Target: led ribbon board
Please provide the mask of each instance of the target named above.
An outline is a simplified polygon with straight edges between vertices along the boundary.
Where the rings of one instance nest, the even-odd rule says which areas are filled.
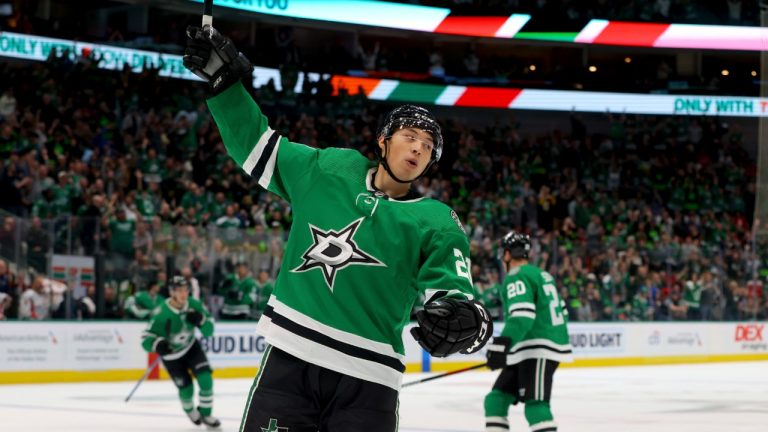
[[[442,85],[418,83],[383,79],[325,75],[330,79],[336,94],[342,89],[353,95],[362,91],[370,100],[432,104],[446,106],[558,111],[601,112],[622,112],[638,114],[757,117],[768,117],[768,99],[739,97],[613,93]],[[120,70],[126,63],[134,73],[141,73],[145,67],[158,68],[161,76],[190,80],[200,80],[183,66],[181,56],[105,45],[5,32],[0,32],[0,56],[35,61],[45,61],[53,51],[58,55],[67,55],[73,61],[84,55],[102,59],[98,66],[103,69]],[[280,75],[277,69],[256,67],[254,71],[253,80],[254,87],[260,87],[271,79],[280,91]],[[316,81],[321,77],[318,73],[300,74],[295,91],[300,92],[305,78]]]
[[[302,19],[306,19],[427,32],[492,37],[513,37],[530,18],[528,14],[516,14],[506,17],[450,17],[451,10],[446,8],[432,7],[368,0],[214,0],[215,7],[227,7],[250,12]],[[189,0],[200,3],[204,0]]]
[[[714,49],[754,51],[768,50],[768,28],[755,27],[625,22],[593,19],[579,31],[525,31],[532,16],[525,14],[515,14],[508,16],[451,16],[451,9],[365,0],[213,0],[216,6],[232,8],[245,11],[286,17],[437,33],[481,37],[504,38],[645,47],[652,48]],[[533,21],[546,23],[546,16]],[[200,3],[204,0],[189,0]]]

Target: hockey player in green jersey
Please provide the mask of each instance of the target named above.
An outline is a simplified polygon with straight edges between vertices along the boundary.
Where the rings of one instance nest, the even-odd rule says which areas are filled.
[[[487,355],[489,369],[503,369],[485,400],[486,432],[509,432],[508,412],[510,405],[520,402],[525,404],[524,412],[532,432],[552,432],[557,430],[549,404],[554,373],[560,362],[572,362],[572,351],[567,330],[567,317],[564,306],[560,300],[554,278],[548,273],[528,263],[531,244],[529,236],[512,231],[502,239],[503,261],[507,274],[501,286],[501,296],[506,318],[501,334],[488,345]]]
[[[213,96],[207,101],[227,150],[236,163],[263,187],[291,203],[294,219],[275,287],[256,329],[269,342],[248,399],[240,431],[287,430],[294,432],[391,432],[396,430],[398,397],[405,365],[402,333],[416,299],[423,292],[427,300],[412,334],[423,348],[435,356],[476,352],[487,342],[493,329],[486,310],[474,297],[470,271],[468,240],[455,212],[438,201],[419,196],[410,185],[440,159],[443,148],[440,126],[425,108],[405,105],[390,112],[378,134],[379,161],[371,161],[355,150],[331,148],[321,150],[292,142],[274,130],[239,80],[250,77],[252,66],[227,38],[208,25],[203,29],[190,27],[183,65],[207,82]]]
[[[158,283],[153,283],[147,291],[140,291],[128,298],[125,302],[124,307],[127,317],[135,319],[145,320],[150,318],[153,311],[165,301],[164,297],[159,294],[160,286]]]
[[[205,336],[211,336],[213,332],[213,322],[207,310],[198,300],[190,297],[190,289],[188,281],[183,276],[175,276],[169,285],[170,297],[157,308],[153,315],[148,328],[143,335],[142,347],[149,352],[155,352],[160,356],[165,367],[178,389],[183,409],[192,422],[198,425],[203,424],[209,427],[216,428],[220,426],[220,421],[211,415],[213,406],[213,381],[208,360],[195,335],[196,327]],[[197,380],[199,388],[199,407],[194,409],[194,393],[193,376]]]
[[[265,270],[260,270],[257,280],[257,300],[255,317],[259,319],[266,309],[268,300],[272,293],[273,289],[273,283],[270,279],[269,272]]]
[[[254,308],[257,300],[257,286],[255,281],[249,273],[247,265],[244,262],[237,265],[237,273],[229,276],[230,280],[224,282],[227,289],[224,293],[224,304],[221,313],[221,318],[228,320],[246,320],[252,317],[252,308]]]

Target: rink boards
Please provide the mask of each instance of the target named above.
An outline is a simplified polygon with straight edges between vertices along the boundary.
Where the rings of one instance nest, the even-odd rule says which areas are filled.
[[[0,384],[23,383],[134,380],[142,376],[151,358],[140,346],[141,332],[147,327],[143,322],[4,322],[0,327]],[[563,367],[574,367],[768,360],[768,335],[765,322],[696,323],[657,322],[653,323],[573,323],[569,325],[570,337],[576,361]],[[218,377],[253,377],[266,346],[264,338],[255,333],[255,324],[229,323],[218,322],[214,336],[200,340]],[[409,327],[403,331],[407,372],[443,371],[485,361],[483,351],[469,356],[453,356],[443,359],[430,358],[408,334]],[[162,369],[154,378],[168,378]],[[497,332],[502,328],[499,322],[495,327]]]

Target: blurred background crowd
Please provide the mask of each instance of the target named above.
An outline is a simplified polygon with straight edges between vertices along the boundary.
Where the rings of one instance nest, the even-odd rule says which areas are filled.
[[[260,188],[229,159],[206,107],[204,88],[198,83],[161,77],[150,67],[141,72],[103,70],[93,56],[52,56],[44,63],[0,62],[0,270],[0,318],[144,318],[166,293],[167,275],[180,274],[190,280],[194,296],[202,299],[218,318],[258,320],[280,266],[292,219],[290,205]],[[555,275],[572,321],[751,320],[768,318],[766,251],[754,233],[760,222],[753,220],[756,186],[756,137],[753,123],[714,117],[528,113],[434,107],[443,124],[446,147],[441,163],[415,186],[421,194],[444,201],[458,212],[471,240],[472,272],[477,291],[495,316],[500,319],[498,241],[510,228],[527,232],[534,238],[533,262]],[[404,51],[402,38],[359,35],[328,48],[330,53],[313,52],[299,30],[272,24],[249,33],[223,28],[256,64],[279,66],[284,82],[292,82],[298,70],[357,69],[446,82],[455,77],[492,77],[499,83],[524,80],[526,87],[628,88],[636,76],[637,92],[668,87],[675,78],[674,61],[655,53],[631,58],[616,54],[616,67],[632,73],[607,80],[616,70],[589,79],[555,64],[560,48],[546,48],[540,69],[534,68],[528,55],[489,54],[495,45],[452,40],[439,44],[417,41]],[[279,90],[274,82],[252,90],[275,130],[292,140],[314,147],[352,147],[374,159],[377,126],[391,105],[370,102],[361,94],[334,93],[330,81],[305,82],[303,91]],[[711,1],[693,8],[690,0],[565,2],[558,10],[556,25],[591,18],[753,25],[757,17],[755,2]],[[82,293],[56,282],[53,255],[95,256],[103,294],[91,282]],[[183,45],[183,21],[169,14],[148,38],[114,26],[101,33],[103,41],[177,47]],[[10,31],[67,36],[70,24],[36,20],[36,9],[20,7],[3,24]],[[554,7],[554,1],[474,1],[471,11],[500,15],[512,5],[535,17]],[[719,66],[694,80],[714,93],[728,90]],[[752,76],[733,87],[754,94]],[[458,12],[470,2],[453,0]]]

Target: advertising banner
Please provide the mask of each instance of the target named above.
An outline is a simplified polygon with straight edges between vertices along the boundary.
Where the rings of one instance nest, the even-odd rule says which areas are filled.
[[[142,323],[112,322],[108,323],[62,322],[38,322],[3,323],[0,332],[0,371],[69,370],[79,371],[88,370],[126,369],[146,367],[147,355],[141,348],[141,333],[146,326]]]
[[[574,352],[575,366],[650,364],[713,361],[768,360],[768,343],[765,322],[701,323],[573,323],[569,325],[570,339]],[[81,373],[113,371],[117,380],[136,377],[117,373],[124,370],[140,376],[148,363],[148,354],[141,348],[141,334],[146,328],[145,322],[5,322],[0,325],[0,382],[25,382],[13,378],[20,373],[58,373],[47,382],[67,379],[67,373],[86,381],[88,376]],[[266,346],[265,338],[255,333],[256,323],[218,323],[212,337],[200,339],[213,368],[224,373],[229,369],[229,376],[250,376],[259,365]],[[442,371],[485,362],[485,350],[469,355],[455,355],[445,358],[433,358],[426,354],[412,338],[409,331],[414,324],[409,324],[403,334],[407,371]],[[495,323],[496,335],[502,329],[502,323]],[[28,382],[42,382],[33,378]]]

